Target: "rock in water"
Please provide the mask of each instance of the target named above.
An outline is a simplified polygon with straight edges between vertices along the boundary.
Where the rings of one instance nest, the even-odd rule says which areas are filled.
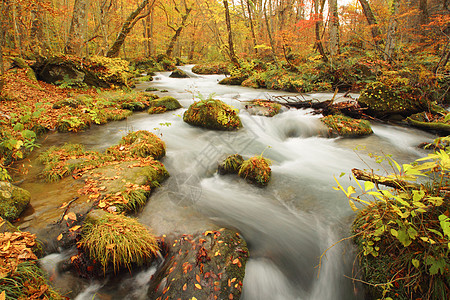
[[[13,185],[8,182],[0,182],[0,215],[4,220],[12,221],[18,219],[21,213],[23,212],[30,202],[31,195],[28,191]]]
[[[219,100],[209,99],[193,103],[185,113],[183,117],[184,122],[195,126],[219,130],[236,130],[242,127],[242,124],[236,110],[230,106]]]
[[[176,78],[188,78],[189,76],[182,70],[177,68],[177,69],[172,72],[169,76],[169,77]]]
[[[245,272],[245,267],[249,254],[245,240],[237,232],[227,229],[208,231],[195,237],[191,235],[185,235],[166,241],[169,247],[163,266],[155,274],[148,291],[148,299],[239,299],[241,294]]]

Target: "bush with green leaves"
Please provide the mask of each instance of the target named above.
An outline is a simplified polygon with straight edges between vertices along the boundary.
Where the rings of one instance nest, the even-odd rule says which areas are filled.
[[[373,297],[388,299],[450,299],[450,204],[448,191],[450,164],[449,147],[417,160],[413,163],[400,165],[392,159],[387,159],[395,171],[384,178],[394,183],[397,188],[381,189],[378,184],[380,176],[371,176],[374,182],[366,181],[363,186],[355,179],[360,191],[358,196],[356,187],[350,186],[346,189],[336,180],[339,186],[334,189],[343,191],[349,199],[350,207],[358,213],[353,224],[354,239],[359,251],[357,256],[361,268],[363,280],[368,286]],[[411,182],[420,179],[420,183]],[[359,209],[355,203],[363,206]]]

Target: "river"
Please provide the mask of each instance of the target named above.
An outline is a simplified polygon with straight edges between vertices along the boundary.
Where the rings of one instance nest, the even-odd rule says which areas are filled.
[[[413,161],[427,153],[416,147],[419,143],[432,140],[434,136],[415,129],[372,123],[374,134],[368,137],[355,139],[328,138],[326,129],[310,109],[283,109],[281,113],[271,118],[249,115],[241,101],[257,99],[266,99],[268,95],[295,95],[285,92],[217,85],[222,75],[195,75],[190,72],[191,66],[181,67],[193,77],[184,79],[168,78],[169,72],[158,73],[152,82],[139,83],[136,89],[141,90],[151,86],[168,92],[158,94],[174,96],[183,105],[182,109],[158,115],[137,112],[127,120],[94,127],[84,133],[74,134],[51,134],[43,143],[43,148],[65,142],[84,143],[89,149],[102,150],[115,143],[129,131],[148,130],[160,135],[167,145],[167,154],[163,161],[171,176],[151,197],[146,207],[139,213],[138,218],[158,235],[174,233],[194,233],[216,226],[233,228],[241,232],[250,247],[250,257],[246,269],[242,299],[247,300],[268,299],[291,300],[337,300],[364,299],[362,287],[351,280],[356,251],[349,240],[335,246],[323,257],[319,275],[319,258],[324,251],[341,239],[350,235],[350,226],[354,215],[344,194],[333,190],[336,176],[343,185],[349,185],[349,175],[351,168],[379,168],[367,154],[392,154],[393,158],[401,163]],[[56,287],[73,290],[75,299],[145,299],[146,291],[154,267],[137,274],[98,282],[90,282],[57,271],[57,263],[68,257],[70,250],[44,257],[42,263],[54,280]],[[192,127],[182,121],[182,114],[193,101],[211,96],[239,108],[243,128],[236,132],[219,132]],[[228,154],[238,153],[246,157],[263,153],[272,161],[272,180],[266,188],[256,188],[236,176],[220,176],[216,173],[217,163]],[[328,93],[311,93],[304,97],[325,100],[333,96]],[[45,203],[33,208],[36,214],[45,210]],[[343,172],[348,175],[338,178]]]

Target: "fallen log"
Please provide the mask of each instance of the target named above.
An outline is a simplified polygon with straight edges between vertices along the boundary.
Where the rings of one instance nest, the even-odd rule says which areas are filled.
[[[398,179],[395,179],[387,177],[374,174],[369,172],[354,168],[352,171],[353,175],[359,180],[368,181],[372,182],[376,184],[379,184],[391,187],[398,189],[420,189],[421,185],[419,184],[413,183]]]

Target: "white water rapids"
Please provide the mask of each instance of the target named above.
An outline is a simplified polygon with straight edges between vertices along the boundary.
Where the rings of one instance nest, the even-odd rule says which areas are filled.
[[[338,177],[343,172],[349,174],[352,168],[367,168],[366,164],[378,168],[366,154],[392,154],[394,159],[402,163],[413,161],[426,153],[416,147],[419,143],[432,140],[433,136],[415,129],[376,124],[372,124],[374,134],[368,137],[356,139],[327,138],[325,128],[311,110],[283,109],[282,113],[271,118],[248,115],[241,101],[265,98],[269,95],[285,95],[290,93],[232,86],[224,86],[216,84],[224,76],[216,75],[195,76],[184,79],[173,79],[166,72],[157,74],[153,82],[139,84],[137,88],[142,90],[150,86],[170,91],[159,95],[173,95],[183,105],[182,109],[157,115],[137,113],[127,120],[96,127],[80,135],[56,134],[48,137],[47,143],[59,144],[66,141],[83,143],[90,149],[101,150],[118,142],[129,130],[148,130],[160,135],[167,145],[167,154],[163,161],[171,176],[151,197],[149,203],[138,216],[141,222],[151,227],[155,234],[192,233],[211,228],[210,224],[233,228],[241,232],[249,246],[250,256],[246,269],[242,299],[249,300],[267,299],[280,300],[339,300],[364,299],[362,287],[351,282],[355,251],[349,240],[336,245],[323,257],[319,277],[317,268],[321,254],[337,241],[350,235],[350,226],[354,215],[344,194],[333,190],[335,175],[345,187],[349,184],[348,176]],[[76,290],[77,299],[144,299],[153,268],[136,275],[105,282],[85,282],[65,274],[59,274],[55,284]],[[181,121],[183,113],[199,94],[206,98],[213,92],[215,97],[241,110],[239,114],[244,127],[236,132],[220,132],[193,127]],[[218,162],[229,154],[239,153],[246,158],[263,153],[272,161],[272,180],[266,188],[256,188],[236,176],[219,176],[216,172]],[[319,93],[306,96],[323,100],[330,99],[333,94]],[[190,67],[183,67],[191,76]]]

